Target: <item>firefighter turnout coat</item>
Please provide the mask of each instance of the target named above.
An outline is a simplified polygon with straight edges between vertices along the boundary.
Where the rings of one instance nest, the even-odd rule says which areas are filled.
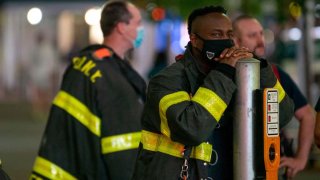
[[[144,80],[131,67],[126,61],[122,60],[107,47],[100,45],[94,45],[88,47],[80,52],[77,56],[73,57],[71,65],[67,69],[63,77],[62,85],[60,90],[53,101],[48,121],[30,179],[59,179],[63,180],[80,179],[102,179],[107,180],[130,179],[132,175],[137,154],[137,149],[140,141],[141,133],[141,125],[140,121],[145,97],[145,90],[146,86]]]
[[[162,179],[169,180],[176,180],[183,176],[188,176],[188,179],[196,180],[208,178],[208,171],[210,171],[210,177],[214,179],[232,179],[232,174],[233,170],[232,161],[233,152],[232,145],[232,120],[236,117],[233,117],[233,97],[237,88],[234,80],[235,68],[225,64],[219,64],[212,70],[205,74],[191,54],[189,45],[183,56],[173,64],[156,75],[149,83],[146,103],[142,117],[142,133],[138,156],[133,179],[138,180]],[[279,90],[280,102],[280,126],[283,126],[293,116],[293,107],[292,100],[286,95],[281,86],[272,72],[270,65],[265,61],[262,66],[261,71],[261,87],[273,87]],[[217,174],[212,173],[214,170]]]

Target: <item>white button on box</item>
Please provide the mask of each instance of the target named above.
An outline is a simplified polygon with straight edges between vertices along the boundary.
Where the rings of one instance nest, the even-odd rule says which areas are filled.
[[[268,114],[269,112],[273,113],[274,112],[278,112],[278,103],[268,103],[267,106],[267,110]]]
[[[278,95],[277,91],[270,91],[268,93],[267,100],[268,104],[270,102],[278,102]]]
[[[268,132],[267,131],[268,135],[277,135],[279,132],[279,127],[277,123],[275,124],[268,124],[267,127],[268,128],[267,130]]]
[[[267,117],[267,121],[268,125],[270,123],[278,123],[279,122],[278,113],[268,113]]]

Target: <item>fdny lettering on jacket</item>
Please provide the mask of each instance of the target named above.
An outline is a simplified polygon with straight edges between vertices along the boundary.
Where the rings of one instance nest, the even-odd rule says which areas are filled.
[[[85,76],[90,77],[90,81],[93,83],[95,83],[97,79],[102,77],[101,71],[99,70],[95,70],[94,72],[93,68],[97,65],[91,60],[87,60],[87,57],[83,56],[84,57],[74,57],[72,61],[73,65],[73,68],[83,73]]]

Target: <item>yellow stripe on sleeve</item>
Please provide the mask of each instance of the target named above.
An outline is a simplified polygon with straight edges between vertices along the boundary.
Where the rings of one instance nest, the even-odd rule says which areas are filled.
[[[82,124],[90,130],[91,132],[100,137],[101,131],[100,133],[100,128],[101,120],[95,115],[81,102],[77,99],[71,95],[64,91],[60,91],[55,98],[53,102],[53,104],[59,107],[67,112],[80,122]]]
[[[38,156],[35,161],[35,163],[33,169],[35,172],[49,179],[60,180],[75,180],[78,178],[76,178],[66,171],[60,167],[46,159],[42,157]]]
[[[223,113],[227,107],[226,103],[215,93],[209,89],[201,87],[200,87],[192,99],[192,101],[199,103],[202,107],[203,107],[218,121],[219,121]]]
[[[170,137],[170,128],[169,130],[166,114],[167,109],[173,105],[180,103],[184,101],[190,101],[190,97],[188,93],[184,91],[180,91],[164,96],[160,101],[159,106],[159,110],[161,121],[161,132],[168,137]]]

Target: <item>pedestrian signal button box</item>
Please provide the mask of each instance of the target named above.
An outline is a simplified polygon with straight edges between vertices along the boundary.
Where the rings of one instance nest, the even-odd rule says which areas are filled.
[[[269,88],[263,90],[263,108],[264,130],[264,159],[266,174],[266,180],[277,180],[278,178],[278,168],[280,164],[280,148],[279,125],[279,110],[278,93],[277,89]]]

